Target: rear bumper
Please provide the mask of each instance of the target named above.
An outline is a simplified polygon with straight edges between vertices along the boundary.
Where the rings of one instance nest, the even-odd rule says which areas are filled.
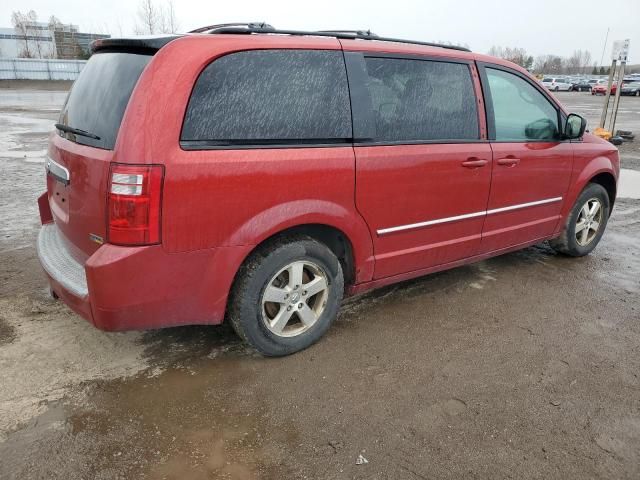
[[[84,266],[79,263],[70,255],[58,230],[53,222],[42,226],[37,239],[37,251],[40,263],[48,277],[51,290],[73,310],[87,320],[92,321],[92,314],[89,300],[87,283]]]
[[[54,223],[50,223],[42,226],[38,235],[37,242],[37,250],[39,259],[42,266],[49,276],[57,281],[60,286],[70,293],[79,298],[84,298],[88,296],[88,290],[86,277],[84,266],[74,259],[66,247],[63,239],[58,229]]]
[[[139,330],[189,324],[220,324],[224,317],[228,294],[237,268],[251,249],[252,246],[228,247],[173,254],[168,253],[159,245],[140,247],[121,247],[107,244],[103,245],[83,264],[78,263],[70,253],[64,237],[53,222],[42,226],[38,236],[37,247],[40,262],[48,277],[52,291],[74,311],[102,330]]]

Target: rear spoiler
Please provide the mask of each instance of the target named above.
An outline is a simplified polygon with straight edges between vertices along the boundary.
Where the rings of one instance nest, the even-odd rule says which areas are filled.
[[[184,35],[169,34],[168,35],[148,36],[139,36],[127,38],[104,38],[93,41],[90,46],[91,54],[104,51],[122,51],[134,53],[142,53],[152,55],[168,43]]]

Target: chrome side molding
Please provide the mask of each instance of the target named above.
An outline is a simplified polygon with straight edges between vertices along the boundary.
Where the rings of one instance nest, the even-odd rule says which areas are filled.
[[[383,235],[396,232],[410,230],[429,226],[439,224],[457,221],[465,219],[494,214],[530,207],[562,201],[562,197],[556,197],[552,198],[546,199],[536,201],[488,210],[470,213],[456,216],[448,217],[411,224],[391,227],[377,230],[377,235]]]

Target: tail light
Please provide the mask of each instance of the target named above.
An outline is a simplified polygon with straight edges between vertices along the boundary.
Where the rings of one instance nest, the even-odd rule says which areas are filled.
[[[161,202],[164,170],[162,165],[127,165],[114,163],[111,166],[108,196],[107,241],[112,244],[123,245],[146,245],[159,243],[161,239]]]

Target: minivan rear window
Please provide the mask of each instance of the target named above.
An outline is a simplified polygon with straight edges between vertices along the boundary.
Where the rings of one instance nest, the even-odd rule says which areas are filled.
[[[87,63],[69,94],[60,115],[59,123],[68,127],[86,131],[99,139],[58,130],[60,135],[76,143],[104,149],[113,149],[123,116],[131,94],[142,72],[152,57],[147,55],[118,52],[108,52],[94,54]]]
[[[205,68],[196,82],[188,105],[181,136],[182,148],[194,148],[237,145],[340,143],[350,141],[352,133],[348,86],[342,51],[306,50],[253,50],[229,54],[214,61]]]

